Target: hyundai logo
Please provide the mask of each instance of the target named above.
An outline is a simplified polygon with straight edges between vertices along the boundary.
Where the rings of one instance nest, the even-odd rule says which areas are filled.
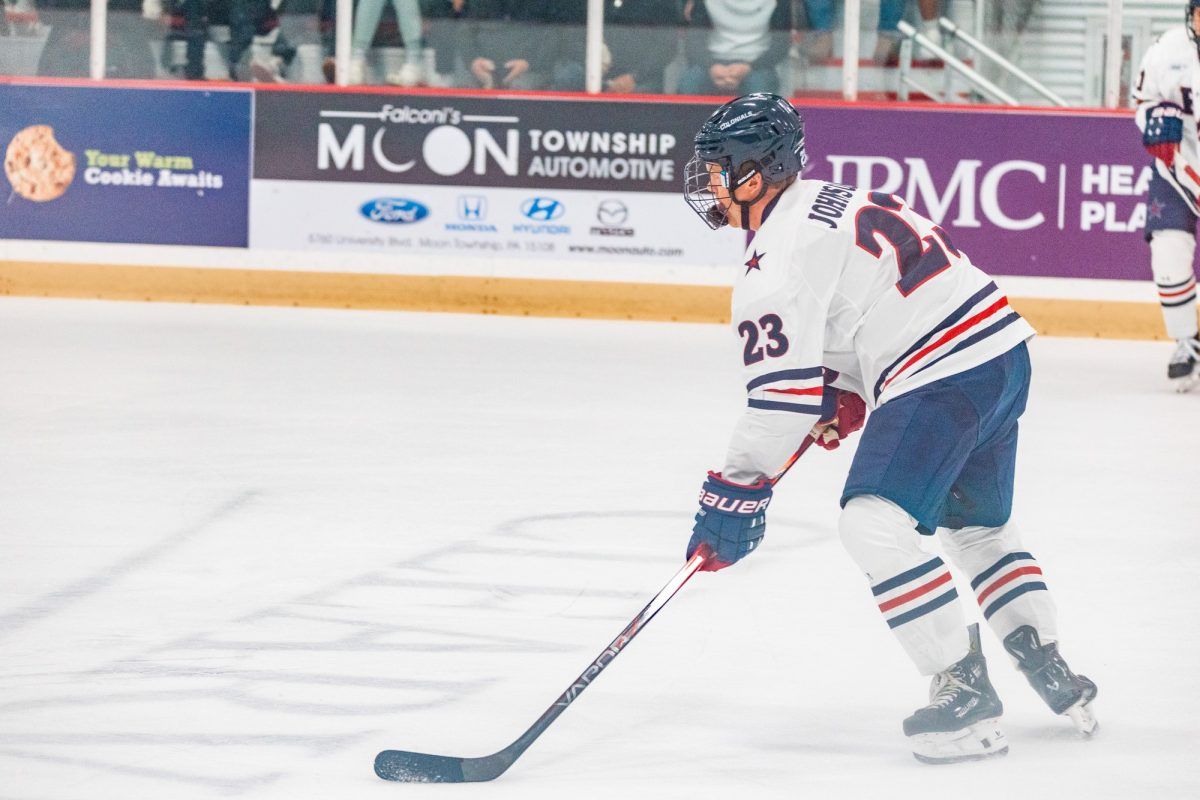
[[[598,221],[602,224],[608,226],[614,226],[623,224],[627,221],[629,214],[627,207],[623,202],[617,199],[609,199],[601,202],[598,207],[596,216]]]
[[[558,219],[566,212],[563,203],[551,198],[535,197],[525,200],[521,207],[521,212],[526,218],[546,222]]]
[[[391,224],[410,224],[421,220],[429,215],[429,210],[425,205],[413,200],[401,198],[377,198],[364,203],[360,209],[361,215],[370,221]]]

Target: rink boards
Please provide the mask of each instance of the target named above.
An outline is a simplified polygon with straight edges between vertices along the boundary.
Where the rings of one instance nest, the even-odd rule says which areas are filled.
[[[349,90],[298,87],[255,91],[242,86],[99,86],[0,81],[0,144],[19,153],[42,147],[51,157],[43,169],[5,170],[0,185],[10,202],[0,217],[0,290],[6,294],[720,322],[728,318],[729,286],[746,241],[739,231],[708,232],[679,197],[691,135],[715,103],[710,98],[597,100],[575,95],[482,96],[461,92]],[[1149,167],[1128,113],[885,106],[806,101],[799,105],[807,121],[811,164],[806,176],[894,193],[944,227],[959,247],[999,280],[1042,333],[1154,339],[1161,327],[1142,231]]]

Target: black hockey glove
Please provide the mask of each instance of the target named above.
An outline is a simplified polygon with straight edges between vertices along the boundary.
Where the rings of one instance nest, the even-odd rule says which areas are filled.
[[[709,472],[700,494],[700,505],[686,555],[689,560],[700,546],[707,546],[712,554],[702,567],[702,571],[717,571],[735,563],[757,548],[765,534],[765,512],[772,495],[772,485],[764,479],[750,486],[735,484],[723,479],[720,473]]]

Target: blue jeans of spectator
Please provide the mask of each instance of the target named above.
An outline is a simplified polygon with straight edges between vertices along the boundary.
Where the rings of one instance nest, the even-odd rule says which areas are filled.
[[[687,67],[680,77],[677,90],[680,94],[703,95],[713,95],[744,94],[758,92],[778,93],[779,87],[778,75],[773,68],[756,68],[751,70],[736,89],[720,89],[713,84],[710,74],[711,64],[695,64]]]
[[[421,64],[422,19],[420,7],[417,0],[391,0],[394,8],[404,47],[406,62]],[[380,21],[386,0],[361,0],[355,13],[352,37],[352,51],[355,57],[364,56],[370,48]]]
[[[835,13],[834,0],[804,0],[810,25],[813,30],[822,31],[828,31],[833,29]],[[895,31],[905,12],[906,0],[880,0],[878,31]]]

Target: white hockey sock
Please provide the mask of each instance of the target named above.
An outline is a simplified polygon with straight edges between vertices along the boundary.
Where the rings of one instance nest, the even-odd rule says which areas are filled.
[[[958,530],[938,529],[945,552],[952,562],[970,577],[972,588],[982,613],[996,635],[1002,640],[1021,625],[1033,626],[1044,643],[1058,640],[1056,609],[1039,565],[1032,555],[1023,549],[1015,526],[1010,523],[996,528],[969,527]]]
[[[849,499],[839,520],[841,540],[851,556],[869,580],[874,602],[902,646],[922,674],[932,676],[967,656],[969,645],[966,622],[949,569],[940,558],[923,550],[914,518],[894,503],[876,496],[864,495]]]
[[[1177,340],[1190,338],[1197,335],[1197,294],[1196,281],[1193,270],[1194,236],[1184,231],[1172,230],[1155,231],[1150,243],[1152,268],[1168,337]]]

